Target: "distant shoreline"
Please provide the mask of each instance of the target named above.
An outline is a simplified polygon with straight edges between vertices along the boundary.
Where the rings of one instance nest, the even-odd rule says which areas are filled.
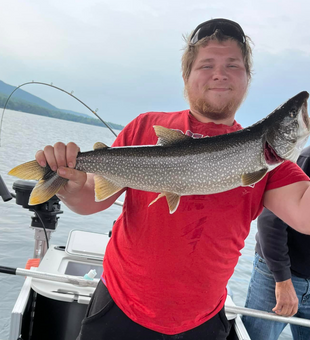
[[[69,122],[77,123],[95,126],[102,127],[107,129],[109,128],[105,125],[98,119],[98,124],[93,124],[83,123],[77,120],[71,120],[55,117],[53,117],[45,115],[41,115],[23,111],[10,109],[11,108],[6,108],[5,112],[8,111],[15,111],[13,112],[29,115],[27,114],[40,116],[42,117],[56,119],[63,120]],[[122,131],[121,130],[120,128],[115,128],[115,127],[111,125],[114,123],[106,122],[112,130]],[[0,120],[1,122],[2,110],[3,108],[0,107]],[[10,113],[5,113],[8,114]],[[95,118],[94,120],[96,120]]]
[[[85,115],[80,115],[72,113],[63,112],[62,110],[58,109],[50,109],[22,99],[18,98],[11,98],[7,105],[6,109],[8,109],[25,113],[32,114],[54,118],[86,124],[105,127],[105,126],[100,120],[96,118],[88,117]],[[8,96],[0,92],[0,108],[3,109],[6,102]],[[121,125],[109,122],[105,122],[113,129],[121,130],[125,127]]]

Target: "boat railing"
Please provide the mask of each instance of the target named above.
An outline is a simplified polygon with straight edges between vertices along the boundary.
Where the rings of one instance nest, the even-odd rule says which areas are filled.
[[[119,206],[123,206],[123,202],[118,200],[117,199],[114,203],[114,204]]]
[[[98,279],[89,280],[79,277],[68,275],[57,275],[49,273],[43,272],[34,271],[20,268],[0,267],[0,271],[3,273],[11,274],[30,277],[35,278],[46,280],[62,282],[84,287],[95,287],[98,283]],[[245,315],[258,318],[266,319],[272,321],[287,323],[306,327],[310,327],[310,320],[302,318],[296,317],[290,317],[280,316],[273,313],[242,307],[230,305],[225,305],[225,311],[229,313]]]
[[[248,308],[244,307],[234,306],[225,306],[225,311],[231,313],[245,315],[258,318],[266,319],[271,321],[275,321],[279,322],[292,324],[300,326],[309,327],[310,327],[310,320],[298,317],[288,317],[276,315],[276,314],[258,310]]]

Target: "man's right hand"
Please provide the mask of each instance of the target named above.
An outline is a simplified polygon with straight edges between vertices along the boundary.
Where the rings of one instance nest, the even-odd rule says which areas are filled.
[[[64,143],[58,142],[53,146],[49,145],[44,148],[44,150],[40,150],[36,153],[35,157],[37,161],[40,165],[44,167],[48,164],[52,170],[57,172],[61,177],[69,179],[69,180],[65,186],[59,190],[58,194],[61,196],[64,196],[76,194],[82,190],[87,180],[87,174],[83,172],[74,169],[76,165],[76,160],[78,153],[80,149],[76,144],[71,142],[66,145]]]
[[[288,280],[280,282],[276,282],[275,294],[277,303],[275,307],[272,309],[277,315],[286,316],[288,317],[296,314],[298,310],[298,299],[292,282],[290,278]]]

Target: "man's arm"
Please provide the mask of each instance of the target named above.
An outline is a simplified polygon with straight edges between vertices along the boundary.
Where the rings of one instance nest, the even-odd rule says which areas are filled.
[[[93,174],[88,174],[74,169],[76,165],[76,159],[80,149],[75,143],[71,142],[67,144],[58,141],[54,146],[48,145],[43,150],[39,150],[36,154],[36,159],[39,164],[44,167],[48,164],[53,171],[57,171],[60,176],[70,180],[58,191],[57,195],[70,209],[77,213],[85,215],[95,213],[106,209],[112,205],[115,201],[127,188],[124,188],[109,198],[101,202],[95,202],[95,198]],[[139,121],[138,117],[126,126],[119,134],[112,146],[121,146],[132,145],[132,138],[133,134],[138,133]]]
[[[61,168],[57,170],[62,176],[70,180],[70,186],[64,187],[57,195],[65,205],[73,211],[79,214],[86,215],[92,214],[106,209],[110,207],[115,201],[126,189],[126,187],[112,196],[105,200],[100,202],[96,202],[95,199],[94,183],[93,174],[86,174],[82,172],[72,169],[68,168]],[[77,188],[81,187],[78,192],[75,192],[75,188],[71,191],[74,184],[77,184]],[[85,174],[87,178],[85,184],[84,182]]]
[[[287,226],[283,221],[266,209],[265,209],[258,219],[258,228],[261,228],[261,235],[263,235],[263,240],[260,245],[264,248],[263,254],[268,266],[273,273],[276,281],[275,294],[277,303],[273,310],[276,313],[280,315],[291,316],[297,313],[298,307],[298,299],[290,276],[290,272],[287,271],[287,265],[285,261],[289,256],[287,253],[288,249],[287,242]],[[301,182],[296,191],[293,188],[293,193],[292,200],[297,199],[297,212],[299,207],[303,207],[308,203],[304,201],[309,195],[309,182]],[[310,173],[310,147],[306,147],[302,152],[298,159],[297,163],[309,177]],[[264,204],[276,206],[276,201],[279,193],[270,193],[266,192],[265,197]],[[283,246],[284,236],[285,235],[285,240],[286,252],[282,245],[283,254],[278,253],[275,258],[269,253],[273,251],[272,249],[281,251],[281,249],[276,246],[282,244]],[[295,208],[288,207],[288,213],[292,212],[292,216],[287,218],[295,218],[298,224],[298,220],[295,216],[296,213]],[[270,239],[270,231],[271,229],[276,235],[271,242],[275,242],[275,247],[269,243]],[[281,204],[289,204],[289,199],[287,203],[281,202]],[[303,216],[301,223],[305,223]],[[279,233],[273,228],[278,228]],[[261,244],[267,241],[267,244]],[[267,201],[271,199],[271,203]],[[275,261],[271,261],[273,257]],[[265,224],[266,229],[263,229]],[[285,234],[283,232],[285,227]]]
[[[257,239],[257,251],[262,254],[269,269],[272,273],[276,282],[275,287],[276,306],[272,310],[277,314],[283,316],[291,316],[297,313],[298,307],[298,299],[293,285],[291,280],[290,261],[288,245],[288,240],[287,225],[270,211],[266,209],[264,209],[261,215],[258,217],[257,224],[258,233],[256,237]]]
[[[58,192],[57,195],[61,200],[65,204],[73,211],[80,214],[86,215],[98,212],[106,209],[111,206],[114,202],[125,190],[125,188],[115,194],[109,198],[101,202],[95,202],[94,179],[93,180],[94,175],[79,171],[74,169],[76,162],[76,158],[80,148],[74,143],[68,143],[68,145],[58,142],[53,146],[46,146],[44,150],[39,150],[36,154],[36,159],[41,166],[46,166],[47,163],[55,171],[57,171],[60,176],[69,180]]]
[[[263,205],[294,229],[301,233],[310,235],[310,182],[302,181],[275,189],[269,190],[265,192],[263,200]]]
[[[258,218],[257,221],[257,230],[258,232],[256,236],[256,251],[264,258],[269,269],[273,274],[275,281],[284,281],[291,278],[291,271],[290,269],[291,265],[288,246],[288,234],[287,230],[288,226],[280,219],[270,211],[265,208]]]

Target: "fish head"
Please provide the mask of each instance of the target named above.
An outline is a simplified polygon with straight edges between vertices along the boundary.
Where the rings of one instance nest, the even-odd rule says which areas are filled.
[[[296,162],[310,134],[310,121],[307,109],[307,100],[309,96],[309,92],[303,91],[292,98],[280,106],[268,116],[268,125],[264,140],[264,156],[268,165],[277,164],[285,160]]]

